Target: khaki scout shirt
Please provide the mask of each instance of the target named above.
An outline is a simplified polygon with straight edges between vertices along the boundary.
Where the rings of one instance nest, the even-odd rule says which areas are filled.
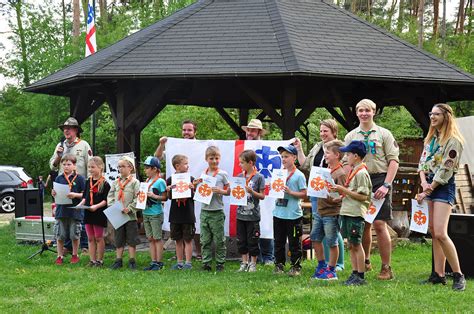
[[[447,184],[449,180],[458,170],[460,158],[463,148],[462,144],[455,138],[451,137],[444,146],[438,144],[438,140],[435,136],[429,144],[425,145],[420,160],[418,170],[428,173],[434,173],[433,181],[435,181],[442,185]]]
[[[140,183],[137,179],[133,177],[124,188],[124,207],[129,209],[129,214],[130,220],[137,220],[136,211],[137,196],[140,187]],[[107,202],[108,206],[113,205],[118,199],[120,188],[118,183],[118,179],[112,183],[111,188],[108,194],[107,198]],[[121,178],[122,182],[126,182],[124,181],[128,178]]]
[[[71,154],[75,156],[77,160],[76,167],[76,172],[86,178],[88,177],[88,162],[92,156],[92,151],[89,144],[85,141],[77,138],[75,145],[71,147],[67,147],[66,142],[62,145],[64,149],[63,154]],[[61,143],[62,142],[58,143],[50,160],[50,169],[52,170],[59,171],[59,175],[63,173],[62,165],[60,161],[57,166],[54,166],[54,161],[56,158],[57,154],[56,152],[59,147],[61,147]]]
[[[300,166],[300,170],[308,172],[310,171],[313,165],[315,156],[317,155],[321,148],[322,150],[323,148],[323,142],[318,142],[320,143],[316,143],[315,145],[310,151],[306,157],[305,162]]]
[[[355,217],[365,217],[366,214],[371,201],[370,197],[372,190],[372,185],[371,180],[369,174],[366,169],[360,169],[352,179],[349,184],[348,189],[359,194],[368,196],[366,200],[362,202],[352,198],[347,195],[343,198],[340,211],[340,215]],[[362,164],[354,165],[354,169],[358,168]]]
[[[386,173],[388,169],[388,165],[391,160],[395,160],[399,164],[399,147],[392,134],[389,130],[379,126],[374,123],[370,131],[369,129],[370,135],[368,136],[369,146],[367,149],[367,153],[363,161],[365,162],[368,168],[368,172],[371,174],[382,173]],[[345,138],[345,145],[347,145],[353,140],[359,140],[365,142],[365,137],[362,133],[360,126],[347,134]],[[346,157],[343,160],[345,164]],[[375,154],[373,150],[373,149],[375,149]]]

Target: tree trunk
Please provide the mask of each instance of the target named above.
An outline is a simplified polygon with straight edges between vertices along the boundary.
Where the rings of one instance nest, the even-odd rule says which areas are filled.
[[[464,28],[464,20],[465,22],[464,13],[465,0],[460,0],[459,5],[458,12],[457,16],[455,29],[454,33],[457,34],[458,32],[462,33]]]
[[[405,0],[400,0],[399,5],[399,13],[397,23],[397,30],[400,34],[403,30],[404,22],[405,4]]]
[[[62,19],[63,43],[63,58],[65,58],[65,53],[66,55],[65,49],[66,51],[67,38],[66,19],[66,9],[65,0],[62,0]]]
[[[418,10],[419,8],[418,15],[419,20],[418,39],[418,46],[421,50],[423,48],[423,44],[424,26],[424,0],[420,0],[419,3]]]
[[[81,16],[80,7],[80,0],[73,0],[73,25],[72,36],[73,50],[74,52],[78,57],[80,49],[79,46],[80,26],[81,22],[80,21],[80,14]]]
[[[438,36],[438,29],[439,11],[439,0],[433,0],[433,38],[436,40]]]
[[[102,25],[105,25],[108,21],[107,4],[107,0],[99,0],[99,3],[100,17]]]
[[[446,56],[446,6],[447,8],[446,1],[448,0],[443,0],[443,14],[441,30],[442,41],[441,54],[442,58],[444,59]]]
[[[397,0],[392,0],[392,3],[390,8],[387,14],[388,14],[387,21],[388,19],[388,30],[391,30],[392,23],[393,17],[395,10],[395,9],[397,5]]]
[[[14,7],[16,16],[17,24],[17,28],[18,34],[20,41],[21,63],[21,67],[23,74],[23,83],[26,87],[30,84],[30,80],[27,54],[27,47],[25,37],[25,33],[23,27],[21,16],[22,16],[22,0],[18,0],[16,1],[11,1],[10,4]]]

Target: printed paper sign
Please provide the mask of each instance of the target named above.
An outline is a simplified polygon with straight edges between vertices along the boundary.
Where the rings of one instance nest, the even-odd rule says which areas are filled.
[[[284,198],[284,188],[286,184],[286,181],[288,173],[286,169],[274,169],[272,173],[272,175],[270,183],[270,188],[268,196],[274,198]]]
[[[426,234],[428,230],[429,216],[428,204],[425,200],[419,205],[417,201],[413,199],[412,202],[412,208],[411,217],[410,230],[421,233]]]
[[[189,198],[191,197],[191,190],[189,186],[191,182],[190,181],[190,173],[176,173],[171,176],[172,194],[172,199],[176,199]]]
[[[136,208],[138,209],[142,209],[142,210],[146,208],[147,200],[147,196],[149,185],[149,183],[143,182],[139,184],[141,185],[140,186],[138,194]]]
[[[106,170],[105,168],[106,175],[105,175],[107,182],[111,185],[119,176],[118,167],[118,163],[121,157],[126,156],[128,156],[135,160],[135,157],[133,152],[127,152],[129,153],[111,154],[106,154],[105,157]],[[135,172],[134,176],[136,179],[136,174]]]
[[[230,204],[233,205],[243,206],[247,206],[247,192],[245,188],[246,184],[246,179],[243,177],[230,177],[229,180],[231,192],[230,195]]]
[[[365,217],[365,221],[372,224],[380,210],[385,200],[385,198],[381,199],[377,199],[373,198],[373,194],[372,197],[371,204],[370,204]]]
[[[329,193],[328,187],[335,185],[330,173],[330,169],[319,167],[312,167],[311,169],[308,186],[307,191],[307,195],[310,196],[320,198],[327,198]]]
[[[122,212],[123,206],[124,205],[120,202],[115,202],[113,205],[104,210],[104,213],[114,228],[115,229],[117,229],[129,221],[129,215]]]
[[[62,184],[55,182],[53,182],[53,188],[56,193],[55,198],[54,196],[56,205],[68,205],[73,203],[71,199],[66,196],[71,192],[71,191],[68,184]]]
[[[205,204],[209,205],[213,195],[212,188],[216,186],[216,181],[217,181],[216,177],[209,176],[204,174],[201,175],[202,182],[198,184],[194,197],[194,200],[199,202]]]

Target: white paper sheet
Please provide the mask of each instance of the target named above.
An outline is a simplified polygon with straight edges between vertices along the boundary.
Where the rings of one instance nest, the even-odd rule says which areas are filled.
[[[373,198],[373,194],[372,197],[371,203],[365,217],[365,221],[372,224],[380,210],[385,200],[385,198],[376,200],[378,199]]]
[[[194,200],[199,202],[205,204],[209,205],[213,195],[212,188],[216,186],[216,181],[217,181],[216,177],[209,176],[205,174],[201,175],[202,182],[198,184],[197,188],[196,186],[196,191],[194,195]]]
[[[138,209],[142,209],[142,210],[146,208],[147,200],[148,196],[147,195],[150,183],[142,182],[140,184],[137,200],[136,208]]]
[[[410,226],[410,230],[417,232],[426,234],[428,232],[429,216],[428,204],[425,200],[420,205],[414,198],[411,202],[412,204],[411,219]]]
[[[189,188],[190,180],[190,173],[174,173],[176,174],[172,174],[171,178],[172,192],[172,199],[176,199],[189,198],[191,197],[191,189]]]
[[[129,215],[122,212],[123,206],[124,205],[120,202],[116,202],[105,210],[104,209],[104,213],[114,228],[115,229],[117,229],[129,221]]]
[[[73,203],[72,200],[67,197],[67,196],[71,191],[68,184],[62,184],[55,182],[53,182],[53,188],[56,193],[55,200],[56,205],[69,205]]]
[[[329,193],[328,189],[328,185],[334,185],[334,182],[331,176],[330,169],[320,167],[316,167],[312,166],[308,183],[307,194],[309,196],[320,198],[327,198]]]
[[[270,185],[270,188],[268,196],[274,198],[284,198],[284,192],[283,187],[286,186],[286,180],[288,175],[288,171],[285,169],[273,169]]]
[[[243,206],[247,206],[247,196],[248,198],[247,192],[245,188],[246,184],[246,179],[243,177],[230,177],[229,180],[231,192],[230,195],[230,204],[232,205]]]

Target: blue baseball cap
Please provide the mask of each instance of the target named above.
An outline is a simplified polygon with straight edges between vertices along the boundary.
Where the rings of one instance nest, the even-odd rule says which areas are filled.
[[[162,168],[161,167],[161,164],[158,158],[153,156],[148,156],[144,162],[142,163],[146,166],[155,167],[158,169]]]
[[[277,148],[278,152],[281,153],[283,152],[281,151],[286,151],[291,154],[296,155],[297,155],[297,151],[296,147],[292,145],[287,145],[289,146],[281,146]]]
[[[358,155],[362,158],[364,158],[366,154],[366,147],[363,141],[354,140],[350,142],[349,145],[341,147],[339,150],[342,152],[349,152],[354,153]]]

